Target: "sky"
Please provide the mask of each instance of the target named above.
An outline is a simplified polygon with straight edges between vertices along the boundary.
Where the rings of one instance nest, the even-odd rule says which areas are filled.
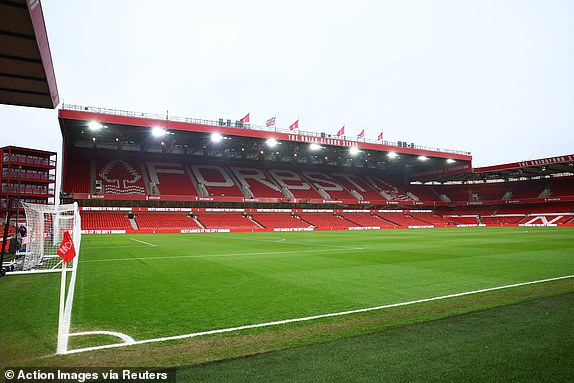
[[[271,116],[277,116],[277,126],[286,128],[298,118],[301,130],[334,134],[344,125],[347,136],[356,136],[364,127],[367,138],[375,139],[382,130],[387,141],[408,141],[423,146],[472,152],[474,167],[486,166],[574,153],[574,0],[394,0],[312,1],[215,0],[211,1],[43,0],[42,4],[60,98],[64,103],[188,117],[210,119],[239,119],[249,113],[253,124],[263,124]],[[61,138],[56,111],[0,105],[0,146],[14,145],[61,152]]]

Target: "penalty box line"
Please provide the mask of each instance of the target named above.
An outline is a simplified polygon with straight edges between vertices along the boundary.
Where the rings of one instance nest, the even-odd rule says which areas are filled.
[[[121,343],[97,346],[71,350],[67,350],[65,354],[70,354],[135,345],[168,341],[179,340],[196,337],[210,335],[233,332],[250,329],[275,326],[284,324],[308,321],[325,318],[342,316],[379,310],[428,302],[470,295],[500,290],[535,284],[574,278],[574,274],[565,276],[544,279],[475,290],[410,301],[359,309],[317,315],[262,323],[207,331],[180,335],[140,340],[135,340]],[[70,334],[70,336],[81,335],[81,333],[76,334]],[[131,340],[132,338],[125,336]]]

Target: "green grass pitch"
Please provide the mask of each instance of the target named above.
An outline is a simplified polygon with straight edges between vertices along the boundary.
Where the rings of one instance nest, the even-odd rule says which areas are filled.
[[[139,342],[161,338],[393,304],[574,274],[574,228],[509,227],[505,228],[473,228],[273,233],[238,233],[83,236],[72,313],[71,332],[104,330],[124,333]],[[240,331],[226,334],[171,341],[45,358],[55,352],[59,275],[11,276],[0,280],[0,287],[14,310],[0,332],[2,341],[12,348],[12,352],[0,351],[2,360],[34,365],[45,363],[83,364],[138,363],[145,365],[184,365],[304,344],[311,344],[441,318],[574,291],[572,279],[492,292],[340,317]],[[117,343],[118,338],[100,336],[70,337],[70,349]],[[187,354],[186,347],[198,350],[199,354]],[[88,355],[98,355],[97,363]],[[130,360],[129,352],[139,355]]]

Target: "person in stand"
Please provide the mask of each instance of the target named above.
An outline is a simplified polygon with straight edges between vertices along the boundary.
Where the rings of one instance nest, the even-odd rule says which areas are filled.
[[[22,238],[27,236],[27,230],[25,226],[23,225],[22,225],[18,228],[18,232]]]

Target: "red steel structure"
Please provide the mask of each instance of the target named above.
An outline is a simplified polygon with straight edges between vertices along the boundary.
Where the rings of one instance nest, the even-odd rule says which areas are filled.
[[[9,201],[20,201],[43,204],[54,204],[56,195],[55,191],[56,179],[57,153],[33,149],[11,146],[0,148],[0,161],[1,167],[0,182],[1,186],[0,199],[0,216],[5,217],[7,213]],[[12,203],[12,222],[16,222],[17,216],[21,223],[25,218],[23,210],[19,204]]]

